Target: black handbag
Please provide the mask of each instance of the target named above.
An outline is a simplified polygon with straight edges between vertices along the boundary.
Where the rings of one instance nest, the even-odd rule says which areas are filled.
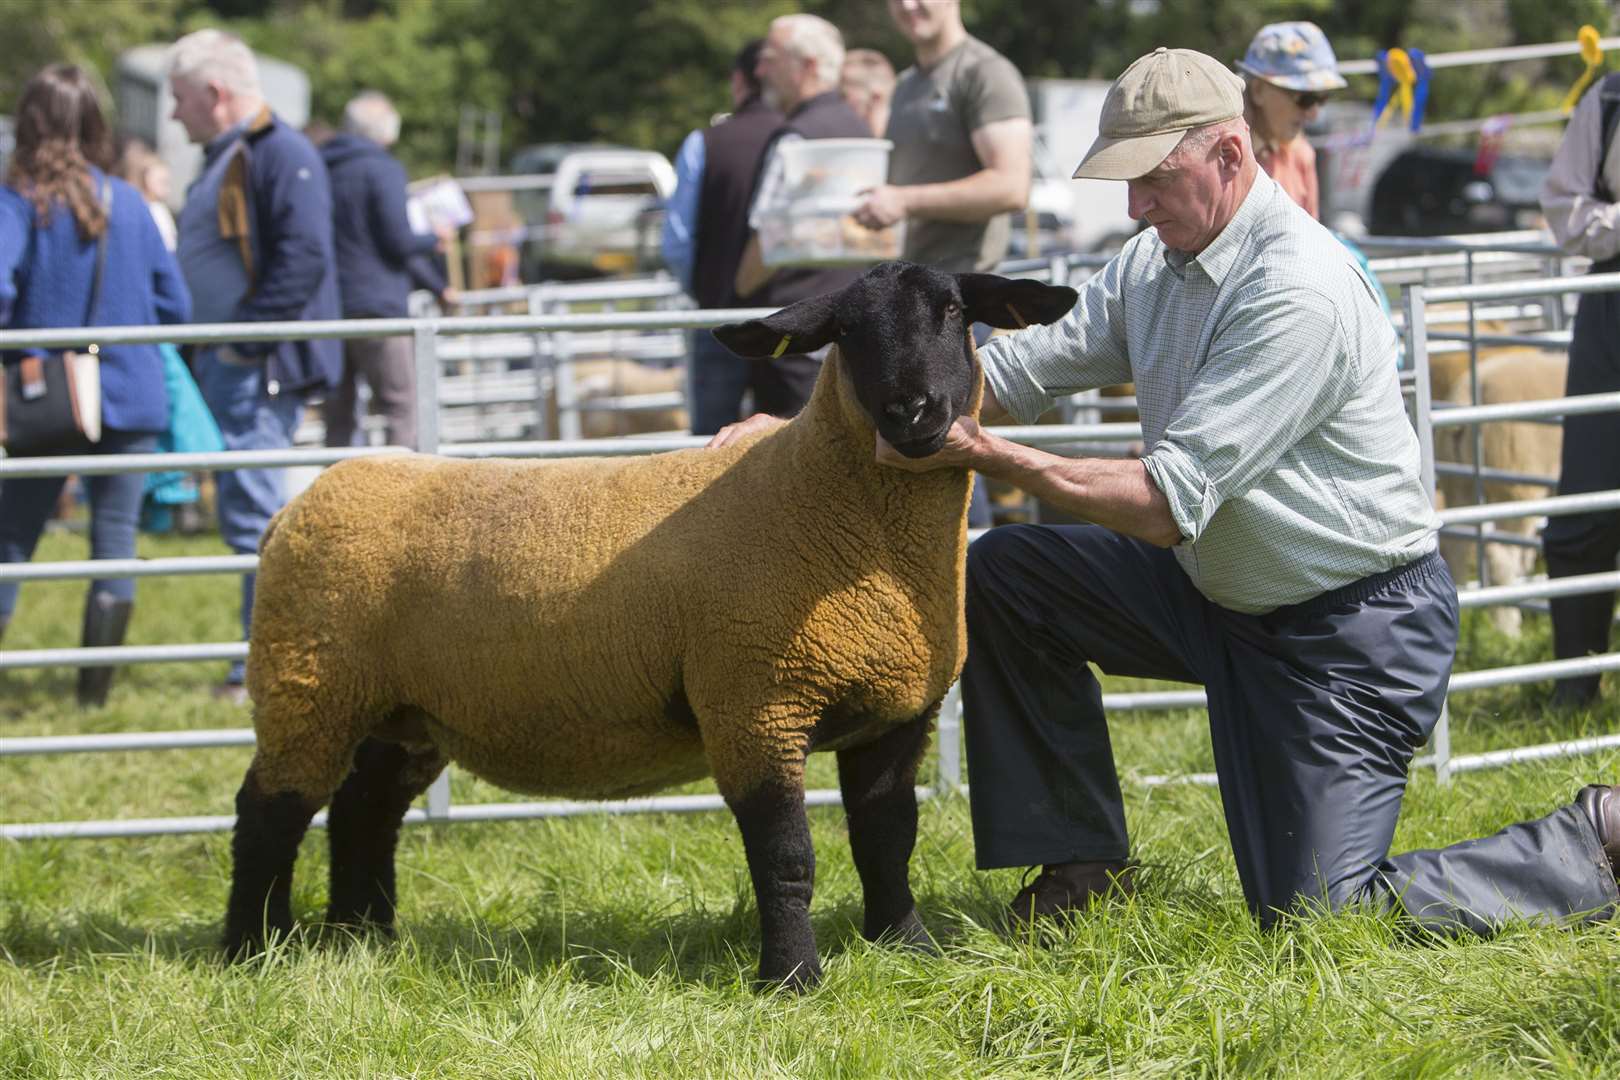
[[[100,441],[101,427],[100,359],[98,345],[92,344],[84,351],[71,350],[23,357],[20,361],[5,365],[3,391],[0,397],[0,441],[9,457],[19,457],[87,450]],[[107,223],[99,239],[90,299],[84,325],[92,327],[97,313],[111,225],[111,185],[103,178],[102,203],[107,212]]]

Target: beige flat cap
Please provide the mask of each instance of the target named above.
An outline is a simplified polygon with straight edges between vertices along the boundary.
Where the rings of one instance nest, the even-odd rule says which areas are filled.
[[[1244,113],[1244,81],[1213,57],[1193,50],[1161,47],[1133,62],[1110,88],[1101,109],[1100,132],[1073,175],[1077,178],[1128,180],[1142,176],[1162,163],[1189,129],[1230,120]]]

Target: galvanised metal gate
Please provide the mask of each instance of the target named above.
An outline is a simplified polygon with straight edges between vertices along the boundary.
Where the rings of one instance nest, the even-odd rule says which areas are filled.
[[[446,334],[550,334],[612,330],[700,328],[767,313],[751,310],[442,318],[0,332],[0,348],[82,346],[89,343],[178,342],[191,343],[410,335],[416,348],[420,449],[457,457],[553,457],[641,454],[701,445],[705,439],[688,437],[440,445],[438,336]],[[1404,379],[1423,449],[1425,481],[1434,488],[1433,427],[1620,409],[1620,393],[1434,412],[1428,392],[1426,309],[1432,303],[1486,301],[1620,289],[1620,275],[1424,289],[1420,284],[1406,291],[1406,343],[1412,370]],[[0,460],[0,478],[161,470],[325,465],[356,455],[404,452],[399,448],[309,449],[201,454],[106,455]],[[582,813],[677,812],[725,808],[719,795],[658,797],[612,802],[539,802],[451,805],[447,773],[430,788],[423,808],[408,812],[407,823],[555,817]],[[247,655],[245,642],[0,651],[0,671],[43,666],[119,666],[136,663],[231,660]],[[251,729],[0,738],[0,757],[48,753],[75,753],[252,745]],[[0,580],[24,581],[113,575],[146,576],[243,572],[256,567],[256,556],[234,556],[0,565]],[[228,830],[233,816],[0,824],[0,838],[110,837]],[[1459,758],[1450,754],[1448,721],[1443,716],[1431,752],[1415,763],[1434,767],[1443,781],[1456,772],[1620,746],[1620,734]],[[1620,668],[1620,653],[1460,674],[1451,679],[1451,693]],[[1441,520],[1454,525],[1522,516],[1620,507],[1620,491],[1446,510]],[[1056,449],[1138,439],[1141,431],[1134,422],[998,428],[1009,439]],[[1469,607],[1620,588],[1620,572],[1465,591],[1460,602]],[[953,690],[940,717],[936,784],[918,789],[919,798],[960,787],[960,703]],[[1203,707],[1202,690],[1103,695],[1105,706],[1114,711]],[[1215,782],[1211,774],[1144,778],[1144,782]],[[810,791],[807,805],[837,805],[838,791]],[[1071,263],[1058,259],[1049,264],[1051,276],[1068,277]]]

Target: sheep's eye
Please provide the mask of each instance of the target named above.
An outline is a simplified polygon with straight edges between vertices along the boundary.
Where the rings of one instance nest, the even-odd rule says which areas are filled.
[[[947,315],[959,315],[962,310],[961,305],[955,301],[949,301],[946,306],[945,311]]]

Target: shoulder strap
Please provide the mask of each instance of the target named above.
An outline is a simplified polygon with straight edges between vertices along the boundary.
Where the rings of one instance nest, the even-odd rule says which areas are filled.
[[[104,174],[101,181],[101,201],[106,217],[103,230],[97,242],[96,260],[89,303],[84,325],[88,327],[95,325],[95,317],[98,310],[103,276],[107,257],[108,235],[112,227],[111,211],[112,207],[112,188],[109,180]]]
[[[1604,202],[1617,202],[1614,192],[1610,191],[1604,177],[1604,164],[1614,140],[1617,128],[1620,124],[1620,71],[1606,76],[1600,85],[1600,140],[1594,194]]]

